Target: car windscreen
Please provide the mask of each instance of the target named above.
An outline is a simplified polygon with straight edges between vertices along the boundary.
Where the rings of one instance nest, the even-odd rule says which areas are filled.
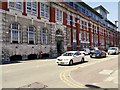
[[[64,56],[73,56],[73,53],[66,53],[64,54],[62,55]]]
[[[116,48],[109,48],[109,50],[116,50]]]
[[[100,54],[102,52],[99,50],[95,50],[95,53]]]

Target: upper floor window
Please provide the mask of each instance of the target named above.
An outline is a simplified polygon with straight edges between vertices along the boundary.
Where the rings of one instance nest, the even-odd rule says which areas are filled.
[[[73,33],[73,39],[76,40],[76,30],[74,30]]]
[[[57,9],[56,10],[56,21],[61,22],[62,22],[62,19],[63,15],[61,10]]]
[[[36,15],[37,13],[37,2],[33,2],[32,0],[27,0],[27,13],[33,14]]]
[[[88,23],[86,22],[84,22],[84,27],[86,31],[88,28]]]
[[[71,19],[70,20],[70,15],[68,13],[67,18],[67,24],[70,25]]]
[[[49,9],[48,5],[44,4],[46,3],[41,3],[40,8],[40,13],[41,17],[43,17],[47,19],[49,18]]]
[[[19,24],[15,23],[14,23],[10,25],[10,31],[9,31],[11,39],[11,43],[19,43],[20,42],[20,38],[21,34],[20,36],[21,32],[21,28]]]
[[[71,28],[68,28],[67,31],[67,40],[68,38],[67,42],[68,40],[68,45],[71,45]]]
[[[35,28],[33,26],[29,26],[27,30],[28,42],[30,44],[35,44]]]
[[[14,8],[20,10],[22,10],[22,0],[9,0],[9,7]]]
[[[73,17],[73,23],[72,21],[73,25],[74,26],[75,26],[76,20],[75,19],[77,18]]]
[[[82,29],[82,20],[80,20],[80,26]]]

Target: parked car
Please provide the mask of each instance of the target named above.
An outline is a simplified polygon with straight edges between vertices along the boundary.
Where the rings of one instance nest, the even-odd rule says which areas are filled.
[[[56,63],[59,65],[64,65],[62,64],[71,65],[74,63],[79,62],[84,62],[84,54],[83,54],[78,51],[69,51],[67,52],[66,52],[57,58]]]
[[[98,47],[93,47],[95,48],[90,48],[90,54],[95,52],[95,50],[99,50]]]
[[[90,49],[88,48],[82,48],[84,49],[80,50],[80,53],[87,55],[91,54],[90,53]]]
[[[110,47],[108,50],[108,54],[118,54],[119,52],[119,48],[117,47]]]
[[[95,58],[102,57],[106,57],[106,52],[102,50],[96,50],[90,54],[91,59],[92,58],[94,58],[97,57]]]

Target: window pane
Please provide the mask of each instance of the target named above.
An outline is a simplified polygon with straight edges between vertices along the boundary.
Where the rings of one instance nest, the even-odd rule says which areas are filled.
[[[56,13],[56,18],[58,22],[59,20],[59,10],[57,8]]]
[[[22,2],[16,2],[16,8],[20,10],[22,9]],[[20,0],[18,0],[18,1],[19,1]]]
[[[60,21],[62,21],[62,11],[60,11],[60,16],[59,14],[60,18],[59,16]]]
[[[12,30],[12,40],[14,41],[18,41],[18,31],[14,30]]]
[[[49,8],[46,4],[45,9],[45,18],[48,18],[49,16]]]
[[[18,29],[18,24],[12,24],[12,29]]]
[[[31,11],[31,2],[27,2],[27,12],[30,13]]]
[[[47,34],[48,36],[47,31],[44,27],[42,30],[41,37],[42,44],[47,44],[47,36],[48,38]]]
[[[45,4],[41,3],[41,8],[40,13],[41,11],[41,16],[44,16],[44,5]]]
[[[33,43],[35,40],[35,31],[34,27],[30,26],[28,29],[28,36],[29,44],[33,44]]]
[[[8,0],[9,2],[9,6],[14,8],[15,6],[15,0]]]
[[[32,2],[32,14],[37,14],[37,2]]]

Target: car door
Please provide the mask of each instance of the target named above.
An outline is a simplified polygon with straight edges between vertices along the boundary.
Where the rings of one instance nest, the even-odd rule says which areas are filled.
[[[81,54],[82,55],[80,52],[76,52],[76,56],[75,60],[76,62],[80,62],[81,58]]]
[[[74,62],[78,62],[78,54],[77,51],[74,55]]]

